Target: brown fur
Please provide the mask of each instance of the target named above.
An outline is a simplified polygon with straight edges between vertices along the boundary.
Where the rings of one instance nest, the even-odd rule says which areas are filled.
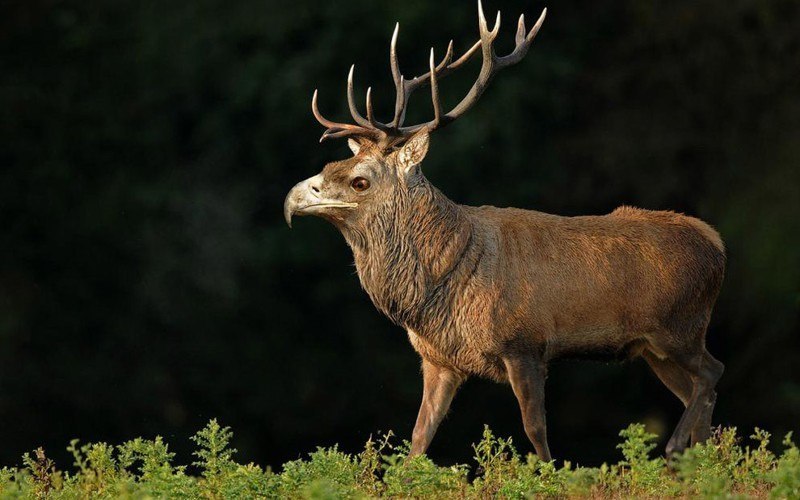
[[[725,260],[724,247],[717,232],[700,220],[677,213],[620,207],[608,215],[565,217],[514,208],[472,207],[455,204],[429,183],[418,168],[428,144],[425,133],[422,155],[382,152],[365,145],[354,158],[324,167],[320,188],[328,197],[359,204],[357,209],[334,209],[323,215],[337,225],[352,248],[359,279],[377,308],[407,331],[411,344],[423,359],[425,394],[414,434],[412,453],[424,453],[461,380],[473,375],[511,384],[519,399],[526,430],[541,457],[549,460],[544,421],[543,386],[547,362],[558,357],[610,355],[625,358],[641,356],[688,407],[670,442],[669,451],[683,448],[691,433],[694,441],[707,438],[714,398],[713,387],[723,367],[704,350],[706,327],[723,279]],[[369,176],[372,186],[365,195],[348,188],[353,176]],[[413,138],[405,148],[420,148]]]

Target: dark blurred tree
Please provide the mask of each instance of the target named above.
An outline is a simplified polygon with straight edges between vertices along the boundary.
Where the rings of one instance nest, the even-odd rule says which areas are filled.
[[[316,146],[321,131],[309,112],[310,95],[317,86],[325,113],[343,118],[345,70],[355,61],[357,83],[374,85],[378,112],[387,113],[393,101],[386,54],[394,20],[401,20],[400,61],[407,74],[423,73],[430,44],[440,53],[451,36],[462,51],[477,36],[472,2],[277,2],[271,1],[119,2],[37,0],[3,4],[0,26],[0,428],[5,430],[0,462],[8,464],[38,444],[59,450],[72,438],[113,440],[159,433],[185,439],[214,415],[237,431],[236,446],[246,458],[276,464],[321,444],[355,445],[379,428],[409,434],[420,395],[418,362],[403,333],[378,314],[361,291],[344,240],[323,222],[302,220],[292,233],[283,225],[280,206],[291,185],[347,153],[343,144]],[[434,183],[458,202],[517,206],[565,214],[604,213],[623,203],[696,214],[719,228],[729,248],[729,272],[710,332],[711,349],[728,367],[721,384],[717,421],[748,428],[758,425],[781,433],[795,426],[800,415],[800,370],[797,365],[800,301],[800,85],[800,7],[791,0],[671,3],[624,2],[554,5],[527,61],[498,78],[471,116],[436,135],[425,170]],[[554,454],[589,463],[612,456],[617,430],[638,419],[664,431],[671,428],[681,408],[640,363],[625,367],[568,362],[553,368],[547,392]],[[465,459],[484,422],[524,443],[513,396],[507,388],[477,381],[467,385],[431,451],[441,461]],[[491,0],[486,9],[502,8],[505,21],[500,50],[512,44],[514,14],[524,11],[530,19],[543,5]],[[464,73],[442,84],[446,104],[464,91],[473,75]],[[428,116],[427,99],[418,96],[411,115]]]

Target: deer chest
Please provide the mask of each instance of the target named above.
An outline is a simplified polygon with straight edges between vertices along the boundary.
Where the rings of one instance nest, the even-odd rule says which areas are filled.
[[[423,336],[411,329],[407,330],[410,342],[418,354],[424,359],[436,365],[453,371],[462,375],[475,375],[491,379],[500,382],[507,380],[505,368],[501,358],[497,354],[492,354],[491,350],[465,341],[459,335],[443,333],[434,337]]]

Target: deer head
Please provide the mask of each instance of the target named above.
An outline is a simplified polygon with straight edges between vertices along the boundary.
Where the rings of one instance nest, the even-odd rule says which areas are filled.
[[[292,215],[316,215],[331,221],[341,229],[357,227],[365,221],[369,212],[403,196],[411,189],[427,182],[418,167],[428,151],[429,133],[453,122],[476,103],[497,71],[517,63],[525,56],[544,20],[546,8],[530,31],[526,30],[523,14],[519,18],[514,51],[505,56],[496,56],[493,45],[500,29],[500,12],[498,12],[493,29],[488,28],[480,0],[478,10],[480,39],[458,58],[453,61],[453,42],[450,41],[444,58],[436,65],[433,48],[430,53],[428,73],[406,80],[400,71],[396,49],[399,25],[395,27],[390,46],[390,64],[396,91],[394,118],[388,122],[377,121],[373,112],[371,87],[366,92],[366,116],[361,114],[355,102],[353,81],[354,65],[350,70],[347,82],[347,100],[354,123],[340,123],[331,121],[322,116],[318,108],[317,90],[312,97],[312,111],[315,117],[326,129],[319,141],[331,138],[346,138],[355,157],[326,165],[321,173],[299,183],[288,193],[284,206],[285,219],[291,228]],[[482,66],[477,79],[465,96],[451,111],[443,112],[439,98],[438,82],[472,58],[479,50],[482,55]],[[423,86],[430,86],[434,118],[430,121],[415,125],[404,125],[407,106],[411,93]]]

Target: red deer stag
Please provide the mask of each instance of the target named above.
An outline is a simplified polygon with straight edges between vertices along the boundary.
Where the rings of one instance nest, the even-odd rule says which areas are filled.
[[[499,57],[492,46],[500,28],[500,14],[489,31],[480,1],[478,5],[480,40],[454,61],[452,41],[442,61],[436,64],[431,50],[429,73],[407,80],[400,71],[396,51],[397,27],[391,40],[390,61],[396,92],[394,118],[383,124],[374,117],[370,89],[366,94],[366,117],[360,113],[354,100],[352,67],[347,82],[348,105],[355,123],[337,123],[324,118],[319,111],[316,90],[311,103],[314,116],[326,129],[321,139],[347,138],[354,157],[325,165],[321,173],[297,184],[287,195],[283,213],[289,226],[293,215],[316,215],[329,221],[340,230],[352,250],[360,282],[378,309],[406,331],[412,345],[422,358],[423,396],[412,437],[411,455],[425,453],[460,384],[471,374],[510,384],[518,400],[526,433],[542,460],[551,460],[546,437],[544,389],[548,361],[561,357],[610,353],[628,358],[642,356],[662,382],[685,404],[685,410],[667,446],[668,455],[709,437],[716,385],[724,366],[705,349],[706,328],[724,275],[725,253],[719,234],[701,220],[672,212],[622,207],[607,215],[568,217],[512,208],[460,206],[449,199],[428,181],[419,167],[428,150],[429,133],[454,121],[475,104],[497,71],[522,61],[544,20],[546,9],[529,32],[520,16],[513,52]],[[483,63],[474,85],[453,109],[446,113],[440,105],[438,82],[480,51]],[[410,93],[423,86],[430,86],[434,119],[418,125],[403,125]]]

